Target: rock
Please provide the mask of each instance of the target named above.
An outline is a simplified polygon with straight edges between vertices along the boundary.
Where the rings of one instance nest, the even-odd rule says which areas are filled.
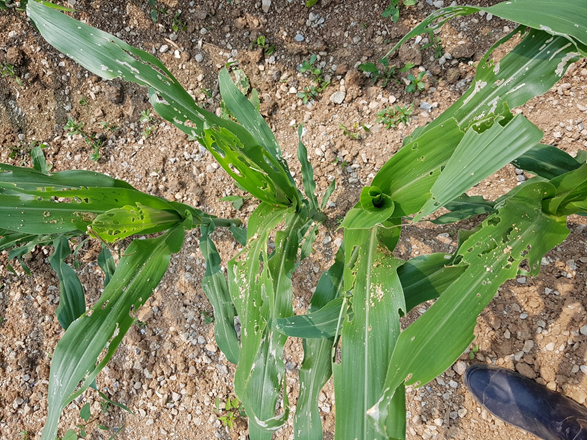
[[[453,49],[451,53],[454,58],[459,59],[468,59],[473,57],[475,53],[475,48],[471,42],[465,41],[464,44],[459,44]]]
[[[304,38],[303,34],[302,36],[299,32],[295,34],[294,40],[297,42],[303,42],[305,38]]]
[[[461,376],[464,375],[465,372],[467,367],[465,362],[461,361],[457,361],[453,367],[453,369],[454,371]]]
[[[537,376],[533,368],[525,362],[518,362],[516,365],[516,369],[519,373],[528,378],[533,379]]]
[[[342,65],[337,65],[335,73],[337,75],[345,75],[348,71],[348,66],[345,64],[340,64]]]
[[[335,104],[339,105],[343,103],[345,99],[346,95],[346,92],[342,91],[338,91],[338,92],[333,93],[330,98],[330,101]]]
[[[200,6],[197,6],[195,9],[194,13],[196,18],[200,20],[204,20],[207,18],[208,14],[207,10],[204,8]]]
[[[198,54],[195,55],[195,61],[199,63],[203,61],[203,55],[198,53]]]
[[[106,99],[115,104],[121,104],[124,99],[124,94],[123,89],[121,84],[115,82],[111,82],[104,86],[103,88],[105,95]]]
[[[403,64],[411,63],[417,66],[422,65],[422,54],[418,47],[411,47],[407,45],[403,45],[399,51],[399,58]]]
[[[582,327],[581,326],[580,333],[583,335],[587,336],[587,325],[586,325]]]
[[[159,50],[160,53],[164,53],[168,51],[169,47],[168,45],[165,44],[161,45],[161,46]]]
[[[450,84],[455,84],[460,78],[461,74],[459,69],[455,67],[452,67],[447,70],[446,75],[446,81]]]
[[[23,64],[24,60],[23,52],[19,49],[15,47],[9,47],[6,53],[6,61],[7,63],[15,66],[19,66]]]
[[[266,13],[268,12],[271,5],[271,0],[262,0],[262,9],[264,13]]]

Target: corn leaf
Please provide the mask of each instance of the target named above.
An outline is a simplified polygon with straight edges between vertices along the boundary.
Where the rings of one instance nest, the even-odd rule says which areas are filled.
[[[567,172],[572,171],[580,167],[581,163],[567,153],[553,146],[538,144],[513,161],[512,164],[518,168],[548,179],[552,179]]]
[[[149,297],[167,270],[171,253],[179,252],[184,238],[184,228],[192,226],[187,218],[185,223],[176,226],[166,233],[154,239],[136,240],[127,248],[111,280],[98,301],[90,311],[71,323],[56,347],[51,364],[49,386],[49,412],[41,440],[55,440],[59,417],[65,406],[79,395],[93,382],[97,375],[110,359],[126,333],[134,321],[134,314]],[[107,352],[98,364],[98,360],[107,345]]]
[[[318,210],[318,201],[315,194],[316,190],[316,184],[314,180],[314,175],[312,166],[307,157],[307,150],[302,141],[303,129],[303,125],[298,126],[298,140],[299,138],[297,155],[301,165],[302,181],[305,193],[309,203],[309,208],[316,210]]]
[[[206,271],[202,283],[202,287],[214,310],[214,323],[215,339],[220,349],[225,355],[228,360],[234,364],[238,364],[239,352],[239,343],[234,325],[235,310],[230,297],[228,286],[225,276],[220,267],[221,259],[216,247],[210,237],[210,235],[214,230],[214,224],[210,222],[201,226],[201,230],[202,236],[200,240],[200,247],[206,263]]]
[[[430,221],[435,224],[444,224],[453,223],[479,215],[493,212],[495,203],[490,201],[486,201],[482,196],[469,196],[465,193],[455,198],[450,202],[444,205],[445,208],[451,212],[444,214],[433,220]]]
[[[430,190],[431,196],[418,214],[414,217],[414,221],[418,221],[423,217],[429,215],[504,166],[537,144],[542,138],[543,132],[520,114],[503,125],[499,122],[495,123],[488,129],[479,134],[474,130],[468,130]]]
[[[57,318],[63,329],[67,330],[70,324],[82,315],[86,310],[84,291],[80,281],[74,270],[68,265],[64,261],[71,253],[68,240],[62,234],[53,241],[54,249],[54,253],[49,259],[51,266],[58,276],[60,289],[60,294],[59,305],[56,311]]]
[[[383,394],[368,412],[379,433],[391,435],[396,432],[396,428],[387,422],[389,406],[396,389],[405,381],[409,385],[423,385],[441,373],[453,363],[473,339],[476,317],[491,300],[502,283],[516,275],[523,261],[527,261],[531,273],[536,274],[540,269],[540,260],[546,252],[563,241],[568,234],[564,218],[548,216],[542,212],[542,200],[554,194],[554,185],[542,182],[526,185],[513,197],[507,200],[502,208],[484,221],[481,229],[469,237],[458,250],[462,260],[460,264],[468,266],[463,274],[451,284],[430,309],[401,334],[390,361]]]
[[[287,305],[281,299],[277,299],[274,287],[274,282],[287,285],[287,280],[274,280],[268,263],[267,244],[270,232],[289,215],[293,214],[292,210],[272,206],[262,203],[254,212],[249,221],[247,245],[237,256],[228,262],[229,289],[232,300],[241,322],[241,346],[238,365],[235,374],[235,392],[245,408],[250,421],[249,430],[252,439],[271,439],[271,433],[279,428],[288,418],[287,392],[283,394],[285,410],[283,414],[275,415],[276,403],[285,380],[283,363],[281,359],[283,335],[277,336],[271,328],[271,319],[286,316],[291,309],[291,299]],[[278,246],[273,256],[289,267],[290,262],[282,259],[277,252]],[[279,251],[291,256],[291,250],[287,247]],[[277,304],[283,304],[284,310],[277,309]],[[290,294],[285,292],[286,298]],[[294,260],[297,254],[297,245]]]
[[[352,290],[351,305],[354,318],[347,317],[344,322],[342,332],[342,362],[333,366],[335,394],[337,404],[336,411],[336,439],[382,439],[367,419],[367,410],[376,403],[383,390],[388,364],[400,332],[400,310],[405,314],[405,305],[402,288],[397,272],[403,261],[395,258],[378,237],[380,227],[376,226],[370,230],[345,230],[345,241],[346,251],[344,277],[344,290]],[[397,422],[394,426],[398,434],[405,429],[405,407],[403,397],[397,397],[394,414]]]
[[[104,273],[105,278],[104,281],[104,287],[106,287],[112,278],[114,274],[116,267],[114,260],[108,248],[102,243],[102,249],[98,257],[98,264]]]
[[[307,339],[303,340],[304,358],[299,372],[300,390],[296,406],[296,412],[294,418],[294,438],[298,440],[321,440],[323,436],[321,419],[318,404],[319,393],[332,374],[332,353],[335,337],[325,339]],[[317,312],[328,304],[334,299],[342,295],[344,263],[344,242],[336,255],[334,264],[323,273],[317,286],[308,310],[310,314]],[[342,322],[344,316],[339,316],[338,321]]]
[[[587,164],[584,164],[577,169],[559,176],[549,181],[556,187],[556,195],[549,200],[545,200],[544,207],[547,212],[557,216],[564,215],[568,215],[586,210],[584,204],[587,199]]]

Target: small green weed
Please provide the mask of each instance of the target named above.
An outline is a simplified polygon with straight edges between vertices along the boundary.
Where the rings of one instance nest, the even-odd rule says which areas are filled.
[[[392,17],[393,22],[397,22],[399,18],[399,14],[401,3],[402,5],[402,0],[390,0],[390,4],[383,12],[381,17]],[[403,0],[403,6],[412,6],[416,4],[418,0]]]
[[[220,401],[218,396],[215,401],[216,411],[217,415],[223,412],[223,415],[218,415],[218,419],[222,422],[223,425],[228,427],[229,429],[233,429],[234,425],[233,424],[234,420],[238,417],[244,416],[244,412],[240,405],[240,401],[236,397],[232,399],[228,396],[226,401],[224,405],[224,409],[220,410]]]
[[[154,23],[156,23],[158,18],[158,14],[162,14],[165,15],[168,13],[164,8],[158,9],[156,5],[156,1],[154,0],[149,0],[149,3],[151,7],[151,11],[150,15],[153,22]]]
[[[214,317],[206,312],[205,310],[202,310],[201,313],[202,316],[206,325],[209,325],[213,323],[214,321]]]
[[[270,56],[274,53],[275,49],[274,45],[269,45],[264,35],[260,35],[251,45],[251,50],[253,50],[258,47],[262,48],[263,52],[265,56]]]
[[[86,98],[83,94],[80,99],[79,104],[82,106],[84,106],[88,104],[87,98]]]
[[[347,167],[351,165],[340,157],[338,155],[335,160],[332,162],[336,167],[336,165],[340,165],[343,171]]]
[[[438,59],[442,57],[443,53],[443,47],[442,47],[440,38],[434,35],[433,31],[429,32],[429,43],[426,44],[421,47],[421,51],[429,48],[433,48],[435,52],[435,58]]]
[[[88,146],[92,147],[93,151],[90,156],[90,159],[95,162],[99,161],[101,157],[100,149],[103,144],[103,140],[97,137],[96,132],[89,133],[85,131],[82,122],[77,122],[72,118],[70,117],[67,122],[63,129],[68,132],[67,135],[72,136],[77,134],[81,135],[85,142]]]
[[[227,201],[232,203],[233,207],[236,211],[241,209],[243,205],[245,200],[247,200],[251,197],[244,197],[232,195],[231,196],[227,196],[220,199],[222,201]]]
[[[172,27],[173,32],[185,31],[187,27],[187,24],[181,21],[180,17],[183,11],[179,10],[175,13],[173,20]]]
[[[343,135],[356,140],[360,139],[361,135],[360,131],[361,129],[368,134],[370,132],[370,128],[364,124],[358,124],[356,121],[350,129],[343,124],[339,123],[339,128],[343,131]]]
[[[371,74],[375,85],[381,79],[381,87],[386,87],[390,80],[394,80],[399,83],[397,79],[397,74],[405,72],[414,67],[414,64],[410,63],[407,64],[402,68],[398,70],[396,66],[389,66],[389,60],[386,58],[382,58],[378,63],[383,67],[379,67],[374,63],[364,63],[359,65],[358,67],[361,71],[366,72]]]
[[[8,63],[4,62],[2,65],[2,69],[0,71],[0,77],[4,78],[5,77],[14,78],[18,85],[23,86],[22,82],[16,73],[14,69],[14,66]]]
[[[424,70],[417,75],[419,76],[414,76],[412,73],[407,76],[408,81],[411,83],[407,85],[405,90],[409,93],[414,93],[425,90],[425,83],[423,79],[426,72]]]
[[[304,60],[298,70],[302,73],[310,73],[312,76],[312,82],[314,83],[309,86],[305,86],[303,91],[298,92],[297,96],[301,99],[304,104],[306,104],[310,101],[316,98],[326,89],[330,82],[325,79],[323,75],[323,71],[318,67],[314,66],[317,60],[317,55],[313,54],[309,60]]]
[[[104,121],[105,122],[101,122],[102,127],[104,131],[111,132],[117,129],[118,127],[114,125]]]
[[[28,431],[26,430],[22,430],[19,434],[21,439],[24,440],[30,440],[30,435]]]
[[[413,111],[413,103],[409,106],[398,106],[398,105],[384,109],[378,112],[377,117],[378,115],[377,122],[382,124],[388,129],[394,128],[401,123],[405,125],[405,126],[409,123],[410,117]]]
[[[475,356],[479,351],[479,346],[478,344],[474,346],[469,353],[469,360],[473,360],[475,357]]]
[[[146,140],[147,139],[154,133],[156,127],[153,125],[148,125],[153,121],[153,117],[151,114],[150,110],[143,110],[141,113],[140,122],[144,123],[142,124],[147,124],[143,129],[142,134]]]

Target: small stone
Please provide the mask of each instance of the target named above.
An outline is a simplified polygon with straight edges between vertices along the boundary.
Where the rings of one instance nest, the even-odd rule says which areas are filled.
[[[423,101],[420,104],[420,108],[425,111],[431,111],[432,109],[432,105],[430,103]]]
[[[580,368],[581,372],[583,373],[587,373],[587,365],[581,365]]]
[[[461,418],[465,417],[468,411],[464,408],[462,408],[457,411],[458,416]]]
[[[435,419],[434,420],[434,424],[439,427],[443,425],[443,419],[441,418],[437,418]]]
[[[522,350],[523,352],[528,353],[531,351],[534,346],[534,341],[532,340],[526,340],[524,344],[524,346]]]
[[[519,373],[528,378],[533,379],[537,376],[534,370],[531,366],[524,362],[518,362],[516,365],[516,369]]]
[[[452,380],[449,381],[449,386],[452,388],[456,389],[458,387],[458,383],[456,381]]]
[[[168,51],[169,47],[169,46],[165,44],[161,46],[159,50],[161,52],[159,53],[164,53]]]
[[[179,401],[181,399],[181,395],[175,392],[172,392],[172,400],[175,402]]]
[[[464,374],[466,370],[466,363],[462,361],[457,361],[453,367],[453,369],[454,371],[461,376],[464,375]]]
[[[268,12],[271,5],[271,0],[262,0],[262,9],[264,13],[266,13]]]
[[[294,40],[297,42],[303,42],[305,38],[304,38],[303,34],[302,36],[299,32],[295,35]]]
[[[528,313],[525,312],[520,315],[520,319],[524,320],[528,317]]]
[[[433,1],[433,5],[437,8],[443,8],[444,6],[444,1],[442,0],[436,0],[438,1]]]
[[[323,241],[324,246],[325,245],[329,244],[332,240],[331,236],[327,235],[326,235]]]
[[[519,277],[521,278],[517,278],[517,282],[520,284],[525,284],[527,279],[526,277]]]
[[[506,329],[504,333],[504,338],[506,339],[510,339],[511,335],[510,331]]]
[[[216,351],[216,346],[214,344],[210,343],[205,345],[205,349],[210,352],[215,353]]]
[[[330,98],[330,101],[335,104],[339,105],[343,103],[345,99],[346,95],[346,92],[342,91],[338,91],[338,92],[333,93]]]
[[[140,381],[136,381],[138,382],[135,382],[134,387],[133,385],[134,389],[138,390],[142,387],[142,383]]]
[[[584,326],[580,328],[580,333],[583,335],[587,336],[587,325]]]
[[[553,351],[555,346],[555,344],[556,343],[552,342],[550,343],[545,346],[545,350],[548,351]]]
[[[198,54],[195,55],[195,61],[199,63],[203,61],[203,55],[198,53]]]
[[[553,135],[554,137],[559,139],[562,138],[562,133],[560,132],[554,132]]]
[[[319,148],[316,148],[315,151],[316,156],[322,157],[324,156],[324,152]]]

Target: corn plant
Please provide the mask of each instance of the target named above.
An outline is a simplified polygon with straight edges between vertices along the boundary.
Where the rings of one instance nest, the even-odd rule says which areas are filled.
[[[291,276],[301,260],[311,253],[319,222],[326,220],[322,211],[335,186],[330,186],[319,203],[300,127],[298,157],[302,165],[303,190],[297,189],[273,133],[248,99],[235,87],[226,68],[220,71],[219,82],[222,98],[235,120],[223,119],[199,107],[164,66],[153,56],[37,2],[28,2],[27,13],[49,43],[104,79],[119,77],[146,86],[155,112],[206,147],[235,182],[261,202],[249,219],[245,238],[236,221],[218,219],[181,203],[167,201],[139,192],[124,182],[88,171],[66,171],[50,174],[40,150],[33,150],[34,169],[0,165],[0,249],[11,249],[9,258],[18,258],[40,244],[56,247],[50,261],[60,280],[61,296],[57,317],[65,330],[52,358],[49,385],[49,411],[42,440],[54,440],[62,410],[91,384],[113,354],[134,319],[134,314],[163,277],[171,254],[180,250],[185,230],[199,225],[206,272],[201,284],[214,309],[215,339],[229,361],[237,365],[233,388],[248,417],[250,439],[269,439],[289,418],[289,403],[282,354],[287,337],[303,338],[304,360],[299,371],[300,389],[294,421],[295,439],[319,439],[323,437],[317,397],[332,375],[336,394],[336,439],[405,439],[405,385],[423,385],[447,369],[471,343],[477,316],[492,299],[500,285],[520,273],[538,274],[542,256],[567,238],[566,217],[574,213],[587,214],[587,166],[584,153],[575,157],[540,142],[544,133],[525,118],[509,110],[550,89],[560,79],[570,64],[587,55],[587,7],[582,0],[565,0],[555,10],[547,0],[513,0],[487,8],[455,7],[438,10],[399,43],[420,33],[431,32],[451,17],[483,11],[523,24],[491,49],[521,33],[522,41],[497,64],[489,60],[491,51],[481,60],[469,91],[433,122],[414,131],[400,150],[383,166],[342,221],[344,239],[331,266],[321,275],[306,315],[293,316]],[[154,238],[132,241],[115,267],[106,249],[98,262],[106,274],[106,287],[98,302],[87,311],[81,286],[74,271],[63,261],[71,253],[68,242],[86,234],[108,243],[135,235],[164,232]],[[430,219],[437,223],[452,223],[480,214],[487,215],[477,228],[459,231],[459,245],[454,254],[435,253],[404,261],[392,255],[404,225]],[[466,191],[510,162],[536,175],[493,202],[466,195]],[[220,226],[229,226],[245,248],[228,263],[227,278],[220,269],[220,257],[209,233]],[[401,333],[399,318],[421,303],[437,299],[428,311]],[[241,322],[240,340],[233,325],[236,314]],[[443,206],[449,214],[431,218]],[[268,253],[269,238],[275,241],[275,251]]]

